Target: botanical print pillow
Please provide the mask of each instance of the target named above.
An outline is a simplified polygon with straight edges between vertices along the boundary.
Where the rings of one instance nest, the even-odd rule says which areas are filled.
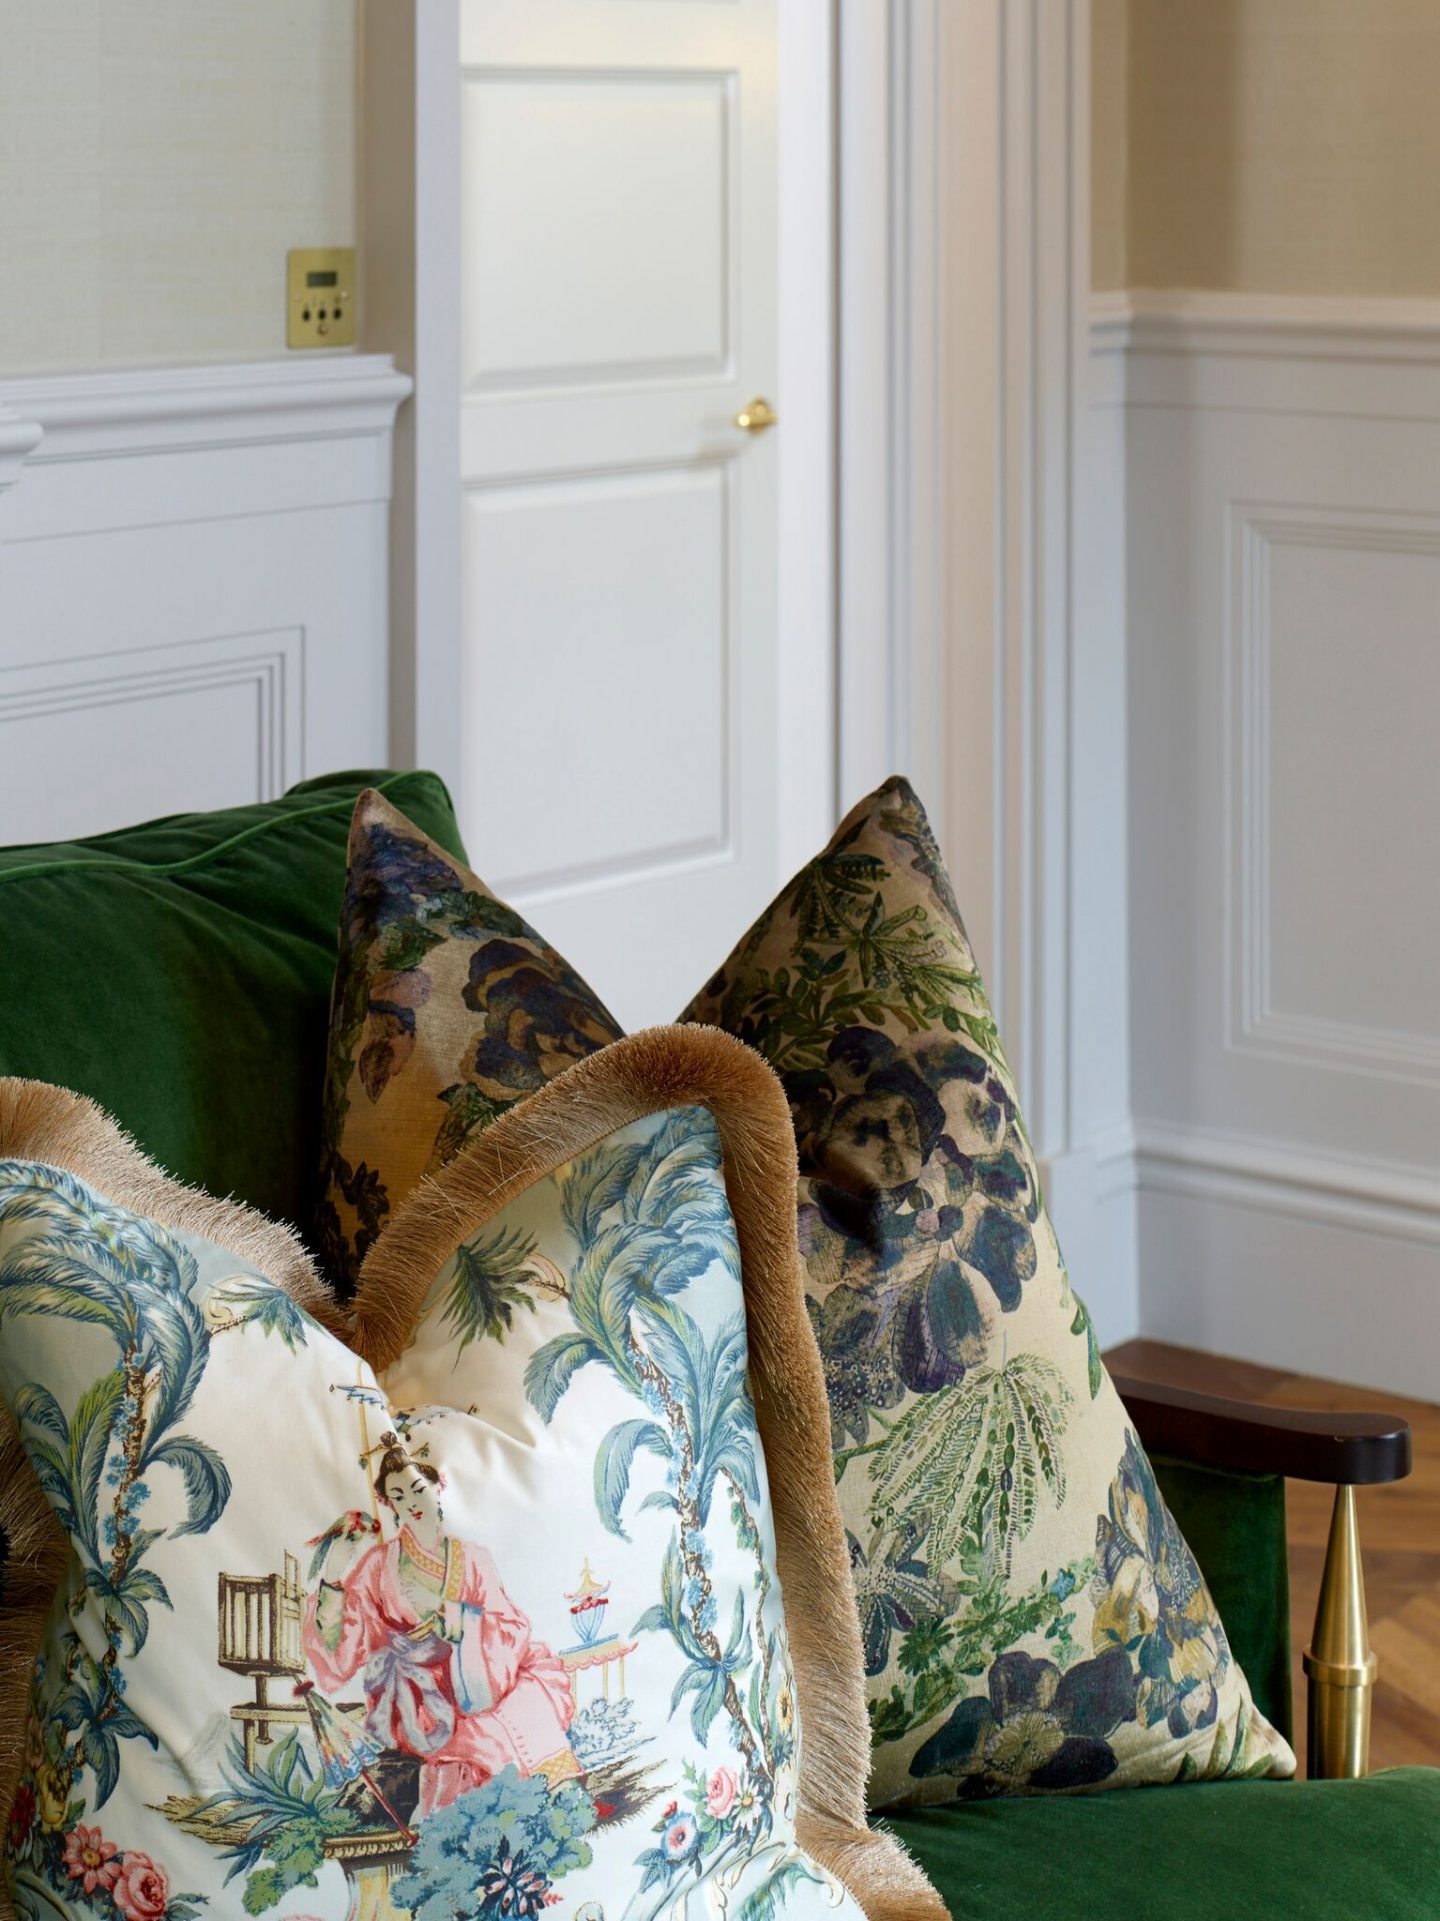
[[[807,1709],[781,1599],[781,1567],[751,1380],[737,1213],[730,1210],[715,1122],[659,1090],[654,1112],[510,1190],[485,1169],[485,1219],[472,1229],[452,1197],[419,1196],[420,1221],[459,1235],[430,1284],[419,1289],[404,1230],[388,1272],[383,1238],[371,1258],[391,1301],[386,1320],[350,1329],[281,1244],[237,1254],[230,1211],[159,1182],[86,1105],[57,1092],[103,1141],[104,1183],[27,1154],[0,1126],[0,1391],[72,1552],[34,1663],[21,1775],[9,1807],[4,1875],[23,1921],[194,1921],[205,1915],[496,1921],[557,1911],[588,1921],[697,1920],[728,1900],[735,1915],[939,1917],[944,1911],[893,1844],[879,1843],[864,1904],[829,1869],[844,1851],[820,1823],[821,1860],[796,1838],[808,1789],[800,1733]],[[395,1304],[407,1290],[425,1296],[396,1354],[371,1332],[398,1332]],[[868,1853],[855,1766],[844,1843]],[[820,1533],[788,1547],[792,1561],[825,1548]],[[563,1139],[566,1115],[552,1106],[543,1138]],[[597,1122],[594,1099],[578,1115],[585,1140]]]
[[[330,1030],[322,1128],[321,1195],[316,1216],[317,1251],[328,1276],[347,1292],[386,1219],[422,1178],[452,1157],[476,1127],[488,1123],[573,1062],[619,1036],[620,1028],[587,986],[524,920],[373,789],[358,800],[351,829]]]
[[[1101,1363],[1086,1310],[1071,1289],[1044,1203],[1008,1067],[932,831],[909,784],[894,778],[849,814],[830,843],[763,915],[683,1018],[718,1025],[756,1047],[782,1075],[800,1152],[799,1222],[809,1307],[824,1362],[837,1479],[861,1618],[874,1745],[871,1805],[1294,1771],[1289,1747],[1256,1711],[1198,1567],[1163,1503],[1148,1462]]]

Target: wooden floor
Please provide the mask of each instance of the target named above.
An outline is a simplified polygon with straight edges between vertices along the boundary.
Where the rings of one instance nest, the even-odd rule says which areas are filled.
[[[1372,1644],[1379,1658],[1372,1729],[1371,1766],[1440,1765],[1440,1407],[1139,1339],[1112,1350],[1106,1357],[1116,1370],[1164,1384],[1282,1407],[1397,1412],[1410,1420],[1414,1431],[1414,1471],[1410,1478],[1392,1486],[1361,1489],[1357,1495]],[[1328,1531],[1333,1492],[1316,1484],[1293,1481],[1287,1485],[1296,1714],[1300,1765],[1303,1773],[1305,1684],[1299,1657],[1310,1635]]]

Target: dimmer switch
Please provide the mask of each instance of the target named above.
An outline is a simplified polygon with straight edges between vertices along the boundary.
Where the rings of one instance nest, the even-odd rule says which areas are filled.
[[[287,345],[292,348],[335,347],[352,345],[356,337],[355,308],[355,249],[349,248],[292,249],[288,255],[287,296]]]

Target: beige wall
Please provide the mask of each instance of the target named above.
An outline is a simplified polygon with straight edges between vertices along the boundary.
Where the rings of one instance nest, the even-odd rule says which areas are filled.
[[[252,357],[284,351],[284,252],[298,244],[348,244],[355,238],[355,0],[0,0],[0,375],[55,368]]]
[[[1095,0],[1093,18],[1093,279],[1096,287],[1181,287],[1320,295],[1440,296],[1440,0]]]
[[[1098,290],[1115,290],[1127,286],[1127,158],[1126,119],[1128,76],[1128,0],[1092,0],[1091,123],[1091,284]]]

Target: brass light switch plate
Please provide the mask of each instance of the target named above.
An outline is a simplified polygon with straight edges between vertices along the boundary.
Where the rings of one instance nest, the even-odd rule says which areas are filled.
[[[287,345],[291,348],[329,348],[353,345],[356,338],[355,305],[355,249],[349,248],[292,249],[288,255],[287,314]]]

